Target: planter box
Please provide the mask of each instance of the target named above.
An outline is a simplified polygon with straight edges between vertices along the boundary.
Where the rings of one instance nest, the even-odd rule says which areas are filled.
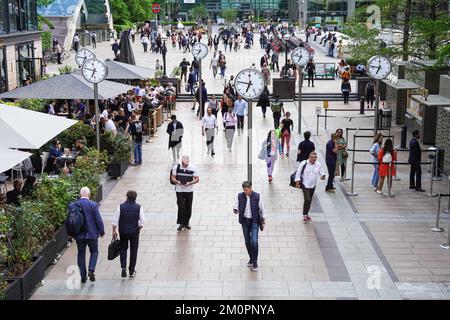
[[[55,236],[55,242],[56,252],[59,253],[63,250],[66,245],[68,240],[69,240],[69,237],[67,233],[66,225],[64,224],[56,231]]]
[[[31,296],[36,286],[43,280],[45,273],[45,268],[43,256],[39,256],[33,263],[30,268],[26,270],[23,274],[15,278],[20,281],[22,295],[21,300],[28,300]]]
[[[102,200],[103,194],[102,185],[100,185],[97,190],[97,192],[94,199],[93,200],[98,203],[100,203]]]
[[[108,174],[109,176],[114,178],[121,177],[125,172],[128,166],[128,161],[124,160],[126,161],[117,162],[113,162],[108,165]]]
[[[15,278],[13,279],[9,279],[7,280],[8,284],[8,286],[5,291],[5,300],[22,300],[22,291],[21,282],[19,279]]]
[[[56,258],[58,253],[62,251],[66,244],[69,237],[64,223],[55,233],[54,238],[47,243],[40,252],[40,254],[42,257],[44,268],[46,268],[53,263]]]

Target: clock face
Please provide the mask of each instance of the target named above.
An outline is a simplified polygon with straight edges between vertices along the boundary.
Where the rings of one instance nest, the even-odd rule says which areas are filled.
[[[82,74],[85,80],[86,80],[92,83],[98,83],[104,80],[108,74],[108,70],[106,64],[101,60],[97,58],[91,58],[93,59],[86,60],[82,67]]]
[[[196,42],[193,46],[192,49],[192,53],[194,57],[200,60],[206,57],[208,53],[208,48],[206,44],[200,42]]]
[[[75,57],[76,63],[77,63],[80,68],[86,60],[90,59],[95,58],[95,53],[89,49],[87,48],[80,48],[77,53]]]
[[[368,62],[368,68],[367,68],[369,75],[373,78],[378,80],[383,79],[385,79],[391,72],[392,67],[390,62],[389,59],[383,56],[375,56],[371,58],[370,58]]]
[[[240,71],[235,78],[235,83],[234,83],[237,93],[243,97],[249,99],[257,98],[263,91],[266,84],[263,76],[259,70],[253,69],[245,69]]]
[[[303,67],[304,66],[307,64],[310,58],[309,52],[308,52],[306,48],[302,47],[299,47],[294,49],[291,55],[291,59],[293,62],[295,64]]]

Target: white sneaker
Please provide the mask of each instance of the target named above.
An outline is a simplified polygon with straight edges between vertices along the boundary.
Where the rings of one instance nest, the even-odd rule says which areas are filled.
[[[381,190],[377,190],[376,193],[378,194],[382,194],[382,191]]]
[[[372,185],[372,190],[375,191],[377,191],[378,188],[377,187],[373,187]]]

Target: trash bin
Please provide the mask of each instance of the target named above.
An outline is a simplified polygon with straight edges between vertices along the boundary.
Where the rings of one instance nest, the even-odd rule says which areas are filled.
[[[428,159],[432,161],[433,163],[434,170],[433,175],[433,177],[437,178],[442,176],[441,172],[442,173],[444,169],[444,163],[445,149],[437,146],[433,146],[428,148],[429,152],[428,155]]]
[[[392,117],[392,110],[390,109],[381,109],[380,108],[378,117],[379,116],[378,121],[380,129],[390,128],[391,127]]]

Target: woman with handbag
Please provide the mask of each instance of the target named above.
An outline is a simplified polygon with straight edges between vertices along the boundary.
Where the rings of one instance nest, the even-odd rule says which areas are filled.
[[[338,173],[340,168],[340,172],[341,180],[342,181],[346,174],[346,165],[348,156],[347,143],[347,142],[343,136],[343,129],[338,128],[336,131],[336,135],[337,155],[337,171]]]
[[[390,188],[392,185],[392,176],[396,175],[394,162],[398,161],[397,160],[397,151],[393,148],[393,144],[392,140],[388,138],[385,142],[383,148],[379,152],[378,156],[379,166],[379,182],[377,192],[378,194],[382,194],[382,190],[384,182],[386,176],[388,176],[388,184]],[[389,170],[389,162],[390,164],[390,173]]]
[[[271,183],[272,181],[272,175],[274,168],[275,163],[277,159],[277,155],[279,150],[279,140],[276,135],[275,129],[271,129],[267,137],[262,144],[262,148],[258,156],[259,159],[266,161],[268,178],[268,182]]]
[[[231,94],[230,93],[229,89],[226,87],[223,92],[223,94],[221,102],[221,110],[223,123],[224,127],[224,132],[226,128],[225,114],[229,111],[229,108],[233,109],[234,103],[234,101]]]

